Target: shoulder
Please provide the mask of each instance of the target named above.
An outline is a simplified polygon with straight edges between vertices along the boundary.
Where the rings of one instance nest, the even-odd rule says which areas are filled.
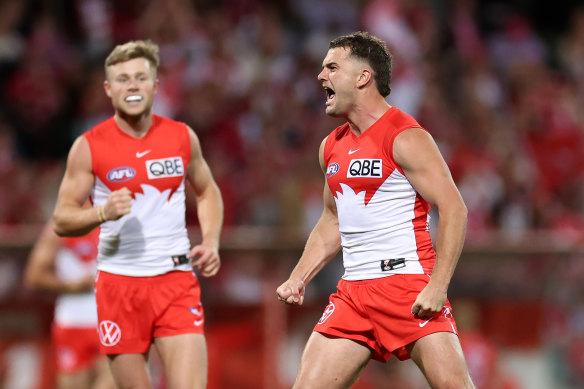
[[[195,133],[186,123],[157,115],[153,115],[153,127],[156,128],[156,139],[175,139],[180,145],[188,144],[192,144],[197,141]]]
[[[331,140],[337,141],[346,136],[349,134],[350,128],[348,123],[344,123],[333,130],[326,139],[331,137]]]
[[[348,122],[337,127],[322,141],[320,150],[326,153],[331,150],[335,143],[340,142],[344,138],[349,135],[350,129]]]
[[[110,118],[99,123],[94,126],[86,132],[81,135],[89,140],[101,137],[105,135],[109,135],[114,128],[115,130],[115,122],[112,116]]]
[[[414,117],[408,114],[396,107],[392,106],[385,116],[385,120],[389,122],[397,131],[402,131],[409,128],[423,128]]]
[[[174,120],[166,117],[156,115],[152,115],[153,119],[153,125],[155,126],[159,126],[170,129],[178,130],[182,130],[184,131],[189,129],[189,128],[186,123],[179,121]]]
[[[408,164],[408,161],[414,161],[423,160],[422,156],[426,157],[427,156],[439,153],[437,146],[431,135],[424,128],[415,127],[405,129],[396,136],[393,147],[393,156],[395,160],[400,166]]]

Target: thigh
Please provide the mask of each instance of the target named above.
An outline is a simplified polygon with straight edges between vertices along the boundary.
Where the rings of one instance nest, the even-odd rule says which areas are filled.
[[[329,337],[317,332],[313,332],[308,341],[304,351],[294,387],[303,389],[320,388],[334,389],[349,388],[357,379],[360,373],[371,358],[372,350],[363,344],[349,339]]]
[[[202,389],[206,387],[207,377],[207,350],[205,338],[202,334],[183,334],[173,336],[161,337],[157,337],[154,341],[164,368],[167,387],[175,389]]]
[[[106,357],[102,356],[96,359],[93,367],[94,373],[94,378],[93,382],[92,389],[115,389],[115,383],[109,366],[108,365],[108,361]]]
[[[154,316],[150,307],[150,299],[153,288],[149,285],[153,282],[154,277],[132,277],[117,275],[101,271],[95,285],[98,317],[98,330],[101,353],[109,355],[142,354],[147,352],[150,346],[152,336]]]
[[[59,373],[57,376],[57,389],[70,389],[89,388],[91,380],[90,372],[87,368],[73,373]]]
[[[148,370],[146,354],[118,354],[116,355],[108,355],[110,369],[116,384],[119,389],[133,389],[137,388],[144,389],[152,389],[152,383]]]
[[[168,337],[185,334],[204,334],[204,310],[200,298],[201,292],[199,283],[197,277],[191,272],[172,272],[159,277],[159,281],[157,281],[155,292],[150,295],[150,304],[152,305],[155,317],[153,330],[152,334],[154,338],[159,338]]]
[[[465,388],[474,388],[468,370],[460,342],[457,335],[449,332],[438,332],[423,337],[407,346],[407,350],[430,384],[434,388],[450,387]]]

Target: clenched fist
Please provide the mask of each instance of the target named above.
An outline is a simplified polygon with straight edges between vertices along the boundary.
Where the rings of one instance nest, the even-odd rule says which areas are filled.
[[[125,187],[120,189],[112,192],[109,196],[104,206],[104,214],[106,220],[118,220],[123,216],[130,213],[132,206],[132,194],[130,190]]]

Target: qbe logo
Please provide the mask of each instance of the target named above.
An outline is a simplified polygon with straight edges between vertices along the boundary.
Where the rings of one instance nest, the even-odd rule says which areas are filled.
[[[167,158],[146,161],[147,174],[149,179],[153,179],[173,177],[181,177],[185,174],[183,162],[181,157],[171,157]]]
[[[110,347],[116,345],[120,341],[121,337],[121,330],[117,323],[110,321],[106,320],[100,322],[98,329],[100,341],[103,346]]]
[[[318,324],[322,324],[331,316],[335,309],[335,305],[331,302],[330,302],[325,309],[322,316],[318,322]]]
[[[382,168],[383,166],[382,159],[353,159],[350,163],[347,173],[347,177],[358,177],[377,178],[381,178],[383,174]]]
[[[326,172],[326,177],[329,178],[336,174],[339,170],[339,164],[337,163],[332,163],[328,165]]]
[[[132,167],[122,166],[114,168],[107,173],[107,177],[109,181],[116,182],[124,182],[129,180],[133,178],[136,174],[135,170]]]

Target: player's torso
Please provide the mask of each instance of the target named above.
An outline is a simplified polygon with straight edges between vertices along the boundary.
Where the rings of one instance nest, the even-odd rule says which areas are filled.
[[[188,253],[189,245],[185,225],[185,180],[191,152],[188,130],[185,124],[154,116],[152,127],[143,138],[135,138],[121,131],[111,119],[92,129],[86,136],[90,146],[95,182],[91,198],[96,205],[104,204],[112,191],[127,187],[132,193],[132,212],[116,221],[109,221],[102,224],[99,253],[99,269],[125,275],[150,276],[173,270],[172,256]]]
[[[385,115],[359,136],[352,133],[348,127],[341,127],[328,136],[325,148],[326,179],[335,200],[341,233],[345,271],[344,278],[348,280],[378,278],[393,274],[407,273],[420,273],[433,262],[433,252],[429,231],[429,206],[417,193],[393,158],[393,143],[395,136],[406,128],[418,126],[415,121],[409,122],[400,119],[401,112],[392,107]]]

